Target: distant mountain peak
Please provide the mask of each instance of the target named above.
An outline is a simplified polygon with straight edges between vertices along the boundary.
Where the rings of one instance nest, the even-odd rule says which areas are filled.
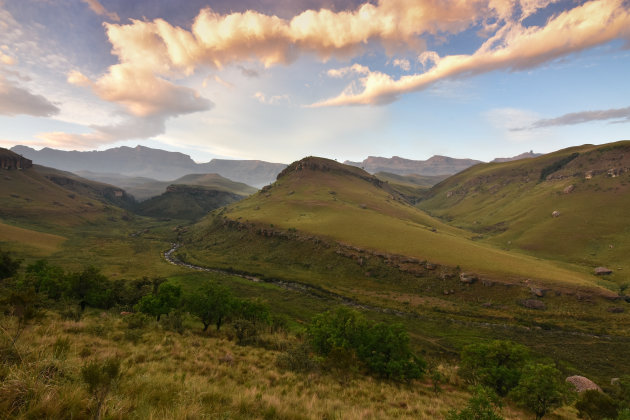
[[[531,158],[533,158],[543,155],[539,153],[534,153],[533,150],[528,151],[530,152],[525,152],[516,156],[505,158],[497,158],[491,161],[491,163],[499,163],[512,161]]]
[[[477,160],[469,159],[461,159],[438,155],[435,155],[426,160],[415,160],[403,158],[399,156],[394,156],[390,158],[370,156],[361,162],[344,161],[345,164],[359,167],[364,169],[370,173],[386,172],[401,175],[415,174],[432,176],[441,175],[452,175],[474,165],[482,162]]]

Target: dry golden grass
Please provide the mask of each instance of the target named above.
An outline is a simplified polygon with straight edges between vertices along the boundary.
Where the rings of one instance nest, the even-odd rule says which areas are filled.
[[[280,351],[254,347],[240,347],[228,339],[229,329],[221,334],[202,335],[196,330],[186,330],[182,335],[167,331],[152,323],[143,329],[129,330],[125,322],[116,314],[94,312],[80,322],[65,321],[55,314],[50,314],[39,324],[28,328],[18,343],[23,363],[0,365],[0,415],[4,418],[89,418],[93,416],[93,403],[81,379],[80,368],[88,361],[115,357],[121,360],[122,377],[105,401],[104,418],[121,419],[174,419],[219,418],[242,419],[260,418],[269,419],[441,419],[450,409],[463,407],[469,396],[451,366],[440,367],[448,382],[442,385],[443,391],[435,395],[429,380],[398,384],[350,373],[317,372],[302,374],[278,369],[275,363]],[[501,412],[506,419],[529,418],[524,413],[505,406]],[[291,337],[281,334],[264,337],[281,349]],[[70,341],[69,351],[65,354],[54,353],[55,343],[66,338]]]
[[[3,242],[11,242],[12,248],[19,247],[26,247],[30,251],[37,256],[47,256],[57,251],[66,238],[60,236],[17,227],[6,224],[0,222],[0,244]]]

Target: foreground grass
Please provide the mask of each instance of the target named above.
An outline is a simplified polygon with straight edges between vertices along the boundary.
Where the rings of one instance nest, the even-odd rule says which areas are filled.
[[[5,418],[89,418],[94,416],[94,405],[81,379],[80,368],[88,361],[115,358],[122,362],[122,376],[105,401],[105,418],[150,418],[154,419],[221,418],[318,419],[443,418],[450,409],[464,405],[469,396],[449,369],[443,366],[451,381],[443,386],[443,392],[436,394],[426,380],[405,385],[381,381],[350,372],[312,372],[304,375],[276,368],[276,358],[293,338],[284,334],[267,334],[264,338],[265,348],[237,346],[229,340],[230,333],[203,335],[195,330],[188,330],[181,334],[170,332],[155,323],[140,330],[129,329],[121,317],[115,314],[95,311],[79,322],[64,320],[54,313],[48,313],[46,319],[26,331],[18,344],[22,363],[1,365],[0,410]],[[508,407],[502,412],[508,418],[521,418],[523,414]],[[66,340],[69,344],[64,352],[59,351],[59,343]]]

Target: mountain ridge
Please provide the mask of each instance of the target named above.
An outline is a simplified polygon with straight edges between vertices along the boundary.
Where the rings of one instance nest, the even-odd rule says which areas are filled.
[[[408,159],[397,156],[390,158],[370,156],[361,162],[344,161],[344,164],[359,167],[370,173],[387,172],[399,175],[407,175],[412,174],[436,176],[441,175],[451,175],[461,171],[482,162],[482,161],[471,159],[460,159],[439,155],[435,155],[426,160],[416,160]]]

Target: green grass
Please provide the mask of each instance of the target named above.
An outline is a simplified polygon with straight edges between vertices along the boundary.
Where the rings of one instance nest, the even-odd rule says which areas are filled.
[[[438,220],[396,198],[395,193],[379,187],[369,180],[359,177],[368,175],[356,168],[360,175],[348,173],[343,165],[336,164],[341,168],[333,170],[308,170],[296,171],[279,179],[270,190],[260,192],[245,200],[229,206],[225,214],[230,219],[267,226],[273,225],[286,229],[293,229],[368,249],[405,255],[428,260],[434,263],[460,267],[465,271],[475,271],[495,280],[514,281],[528,278],[547,284],[598,287],[597,279],[584,268],[540,260],[517,252],[509,251],[471,240],[474,235]]]
[[[67,238],[57,235],[49,234],[0,223],[0,247],[14,250],[22,254],[32,254],[38,256],[46,256],[51,254],[60,249],[63,243]]]
[[[602,265],[611,267],[616,272],[607,279],[619,285],[630,282],[630,261],[625,257],[630,251],[630,220],[627,209],[630,205],[630,172],[622,172],[618,177],[609,177],[607,173],[610,168],[622,169],[630,167],[630,142],[620,142],[611,145],[571,148],[538,158],[506,163],[479,165],[452,177],[432,188],[428,199],[419,203],[419,207],[444,220],[475,233],[480,241],[503,248],[580,267],[583,272],[592,272],[593,268]],[[563,162],[574,153],[580,154],[540,181],[540,174],[559,162]],[[572,184],[575,189],[566,195],[564,190]],[[588,171],[594,171],[592,179],[585,179]],[[550,216],[555,210],[561,212],[558,218]]]

